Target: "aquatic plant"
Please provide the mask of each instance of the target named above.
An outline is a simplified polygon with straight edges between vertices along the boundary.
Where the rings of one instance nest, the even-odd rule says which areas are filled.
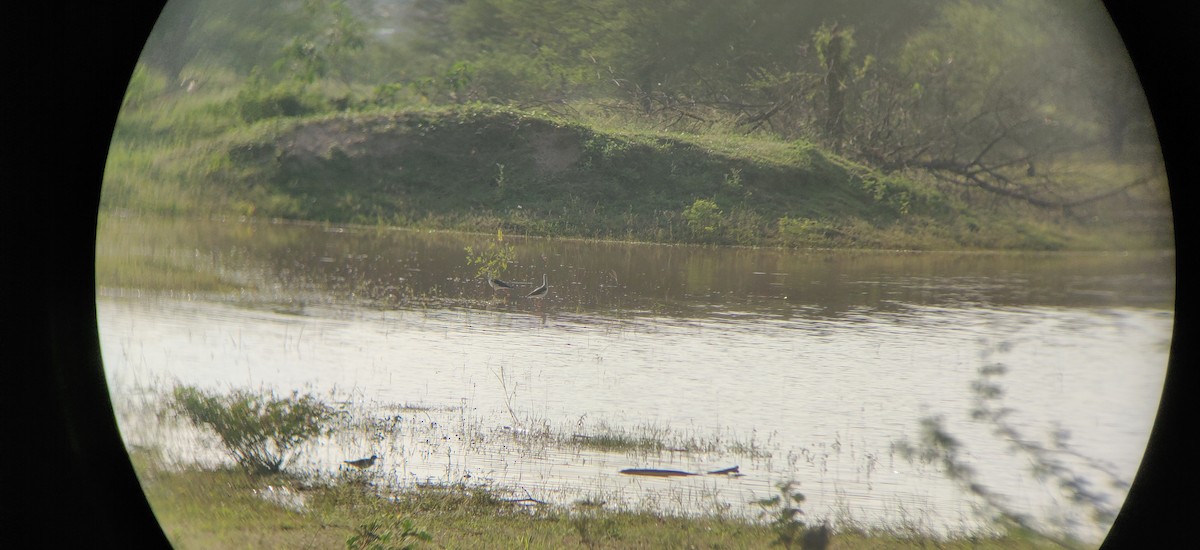
[[[497,229],[495,241],[489,241],[484,249],[477,251],[471,246],[464,247],[468,266],[477,266],[473,277],[478,278],[488,276],[502,276],[510,264],[515,261],[515,246],[503,242],[504,237],[502,229]]]

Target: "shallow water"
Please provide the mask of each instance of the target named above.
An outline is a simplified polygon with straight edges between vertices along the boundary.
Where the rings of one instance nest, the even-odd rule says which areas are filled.
[[[771,495],[775,483],[792,479],[807,496],[806,517],[957,533],[979,527],[975,501],[930,464],[907,461],[893,447],[898,440],[917,441],[920,418],[939,415],[987,486],[1046,524],[1079,522],[1058,490],[1029,476],[1027,460],[970,415],[982,366],[1003,364],[1004,374],[991,378],[1005,393],[994,405],[1013,409],[1007,419],[1025,439],[1051,446],[1050,432],[1068,433],[1072,448],[1131,481],[1145,446],[1162,388],[1173,319],[1173,255],[876,253],[797,252],[512,239],[518,259],[504,277],[530,285],[547,272],[552,290],[543,302],[494,294],[465,263],[464,246],[481,247],[491,236],[229,223],[114,221],[101,227],[98,254],[152,257],[249,285],[237,295],[99,288],[98,311],[103,358],[115,401],[132,398],[138,388],[180,382],[216,389],[250,387],[349,395],[358,416],[371,417],[379,429],[306,449],[302,466],[335,473],[342,460],[377,453],[385,457],[373,475],[395,484],[432,481],[483,483],[523,496],[564,504],[584,497],[678,513],[755,513],[749,501]],[[706,452],[613,453],[538,443],[520,432],[547,426],[560,433],[587,436],[605,428],[720,444]],[[639,478],[617,474],[623,468],[662,468],[701,472],[740,464],[742,477]],[[128,415],[120,419],[127,440],[157,436]],[[1081,523],[1076,534],[1095,540],[1105,528]],[[1106,486],[1096,486],[1119,504],[1125,489]]]

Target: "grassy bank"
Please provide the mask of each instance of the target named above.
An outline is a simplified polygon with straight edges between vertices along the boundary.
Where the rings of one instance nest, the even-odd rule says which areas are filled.
[[[669,452],[708,456],[681,467],[690,472],[704,471],[697,464],[743,464],[751,455],[769,457],[752,442],[703,437],[651,424],[625,429],[571,422],[557,427],[533,417],[512,418],[521,429],[489,430],[464,409],[404,403],[385,406],[380,417],[380,404],[352,402],[331,395],[332,406],[308,394],[243,391],[224,393],[177,385],[168,397],[139,390],[137,398],[116,401],[133,466],[156,519],[173,546],[182,548],[737,548],[798,547],[810,527],[825,524],[830,543],[804,548],[1087,548],[1088,544],[1016,528],[1017,523],[994,518],[972,530],[948,536],[922,519],[919,512],[882,525],[855,518],[848,504],[826,515],[810,510],[796,483],[773,484],[778,490],[746,497],[747,511],[730,504],[703,510],[652,499],[633,505],[622,492],[592,478],[575,481],[591,488],[567,496],[489,479],[486,473],[466,477],[448,466],[443,475],[422,477],[399,449],[442,455],[439,441],[468,441],[478,451],[490,441],[515,461],[534,462],[549,449],[604,452],[625,456],[618,464],[656,464],[629,458]],[[366,447],[383,452],[382,463],[358,469],[342,464],[340,459]],[[336,447],[338,460],[311,462],[312,453]],[[278,444],[308,440],[306,449]],[[677,466],[668,466],[644,472],[674,472]],[[728,475],[729,471],[709,472],[704,477]]]
[[[700,134],[668,132],[581,115],[572,118],[487,105],[347,111],[245,120],[245,102],[230,91],[215,91],[210,98],[180,97],[124,110],[115,135],[102,195],[102,208],[174,215],[227,215],[410,227],[524,235],[729,245],[890,249],[1122,249],[1170,247],[1169,224],[1144,217],[1118,224],[1102,216],[1090,221],[994,199],[985,207],[930,183],[879,173],[803,142],[717,130]]]
[[[132,453],[142,485],[164,531],[176,548],[358,548],[349,541],[376,542],[379,548],[400,548],[409,543],[415,548],[768,548],[778,537],[769,525],[722,518],[683,518],[655,514],[610,511],[593,503],[580,503],[568,508],[551,508],[500,498],[483,489],[454,486],[424,486],[393,494],[381,494],[365,477],[346,474],[331,482],[316,484],[291,475],[252,476],[239,469],[200,469],[169,470],[156,460],[154,453],[145,449]],[[1017,532],[1003,536],[940,540],[916,533],[868,531],[843,527],[833,534],[829,548],[1007,548],[1058,548],[1044,540]]]

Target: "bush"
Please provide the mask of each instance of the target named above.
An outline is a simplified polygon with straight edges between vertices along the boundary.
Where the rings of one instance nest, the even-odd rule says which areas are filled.
[[[267,473],[280,471],[292,451],[300,444],[327,431],[326,426],[332,414],[332,410],[311,395],[299,395],[296,391],[286,398],[277,398],[273,393],[257,394],[242,390],[225,395],[210,394],[191,386],[176,386],[168,408],[188,420],[195,426],[207,426],[217,434],[227,451],[238,464],[253,472]]]
[[[694,237],[701,242],[717,242],[723,234],[725,220],[721,211],[714,201],[707,199],[696,199],[693,204],[684,208],[683,215]]]

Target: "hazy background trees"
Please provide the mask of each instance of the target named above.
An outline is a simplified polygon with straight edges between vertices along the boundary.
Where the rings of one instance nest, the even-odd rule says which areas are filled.
[[[921,174],[945,187],[1065,211],[1160,178],[1154,128],[1132,66],[1102,4],[1096,0],[892,0],[325,0],[178,0],[169,3],[147,45],[144,63],[162,75],[173,92],[219,80],[266,89],[283,84],[326,96],[337,109],[482,101],[546,109],[569,115],[583,109],[669,130],[702,131],[715,127],[812,141],[883,170]]]

